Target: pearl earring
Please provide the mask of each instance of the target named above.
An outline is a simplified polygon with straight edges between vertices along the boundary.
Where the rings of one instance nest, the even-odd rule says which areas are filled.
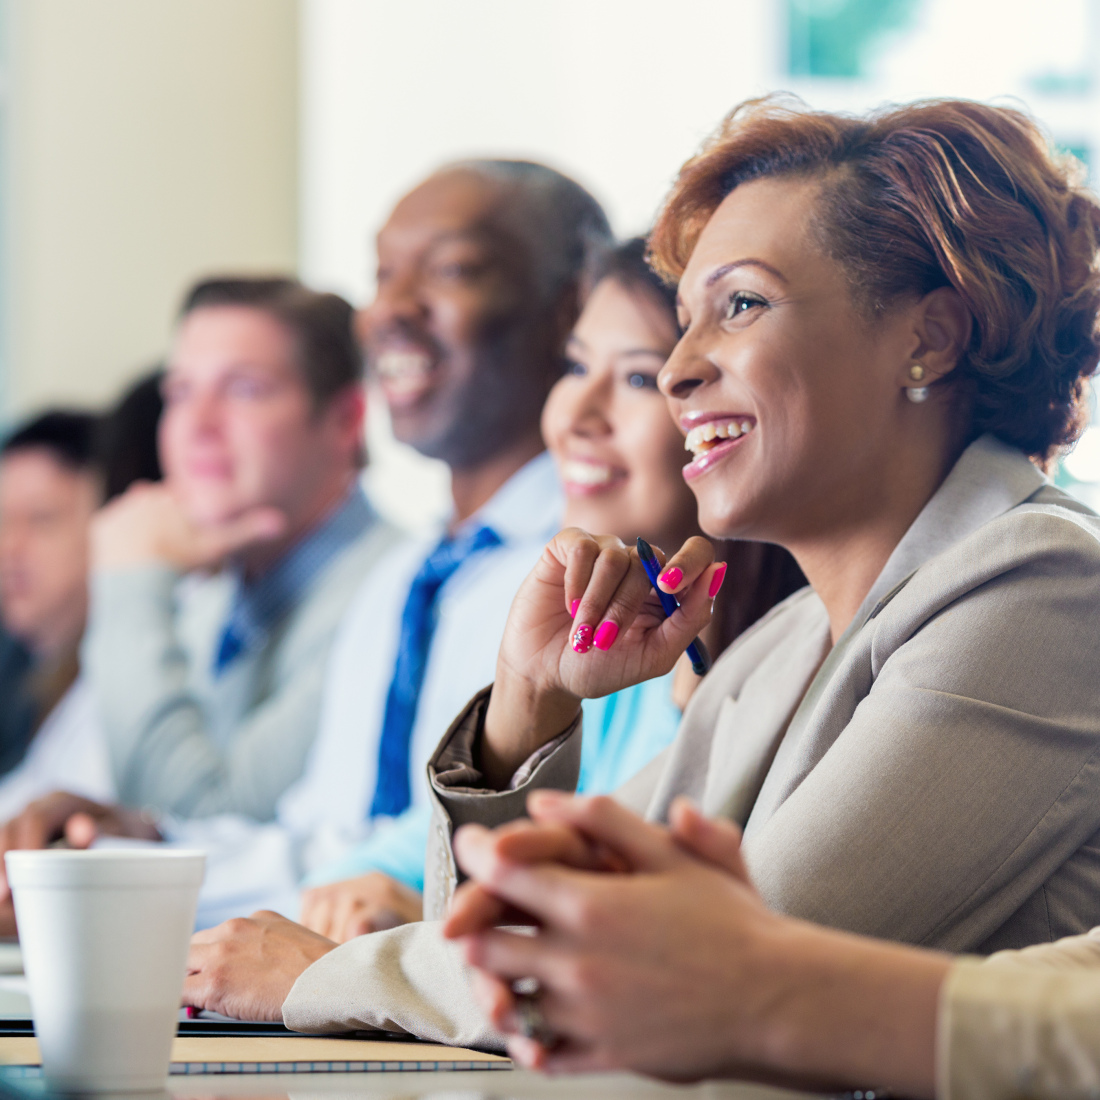
[[[908,399],[914,403],[921,403],[925,401],[929,394],[929,388],[926,386],[918,386],[914,387],[907,387],[905,391]],[[925,369],[921,363],[915,363],[911,365],[908,373],[911,380],[918,382],[922,381],[925,376]]]

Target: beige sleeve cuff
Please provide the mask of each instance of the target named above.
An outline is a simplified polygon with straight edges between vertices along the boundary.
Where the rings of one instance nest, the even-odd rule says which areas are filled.
[[[574,791],[579,774],[582,721],[580,714],[568,728],[534,753],[519,766],[505,791],[489,790],[474,760],[474,747],[482,729],[492,687],[478,693],[454,722],[428,764],[429,781],[438,802],[454,828],[472,821],[492,827],[525,815],[527,794],[540,787]]]
[[[941,994],[937,1042],[937,1100],[999,1100],[1024,1096],[1040,1098],[1093,1097],[1100,1095],[1100,939],[1089,934],[1018,952],[1003,952],[987,960],[961,958],[952,968]]]
[[[327,1033],[377,1029],[406,1033],[449,1045],[504,1051],[504,1039],[491,1028],[473,997],[467,969],[456,945],[443,939],[437,923],[418,922],[354,938],[318,959],[299,976],[282,1006],[283,1023],[292,1030],[307,1033]]]
[[[528,791],[540,787],[575,790],[580,768],[581,718],[530,757],[516,771],[507,789],[500,791],[489,790],[475,761],[475,746],[484,721],[491,688],[486,688],[475,696],[447,731],[427,767],[433,813],[425,864],[424,910],[427,919],[443,919],[450,898],[460,879],[450,843],[454,833],[462,824],[476,823],[492,828],[525,815]]]

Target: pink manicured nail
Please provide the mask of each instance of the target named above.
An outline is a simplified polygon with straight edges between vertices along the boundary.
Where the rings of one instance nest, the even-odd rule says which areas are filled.
[[[579,607],[580,601],[578,597],[571,602],[570,607],[570,614],[572,618],[575,618]]]
[[[682,580],[683,576],[682,570],[677,567],[671,567],[665,571],[660,575],[659,580],[665,587],[674,590],[678,587]]]
[[[594,636],[593,643],[596,648],[605,651],[610,649],[616,639],[619,629],[618,625],[614,622],[610,620],[606,620],[597,629]]]
[[[721,563],[713,575],[708,591],[708,596],[713,599],[717,594],[721,588],[727,571],[727,563]]]
[[[587,652],[592,648],[593,640],[593,627],[588,624],[581,624],[575,630],[572,641],[572,648],[578,653],[582,654]]]

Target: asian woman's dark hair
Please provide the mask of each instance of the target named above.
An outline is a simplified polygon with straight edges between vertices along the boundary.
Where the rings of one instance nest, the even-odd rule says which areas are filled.
[[[135,481],[157,482],[162,479],[157,443],[158,424],[163,410],[161,388],[164,372],[159,365],[134,383],[101,419],[96,442],[97,464],[102,472],[104,503],[122,494]]]

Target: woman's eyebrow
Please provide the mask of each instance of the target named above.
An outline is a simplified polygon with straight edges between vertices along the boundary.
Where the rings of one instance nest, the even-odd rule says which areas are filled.
[[[655,348],[639,347],[621,350],[618,354],[620,358],[643,356],[648,357],[657,357],[663,359],[668,359],[668,354],[663,350]]]
[[[705,284],[708,288],[732,271],[744,266],[755,266],[767,272],[784,283],[788,282],[785,276],[771,265],[759,259],[753,258],[745,258],[728,263],[719,267],[707,277]]]

